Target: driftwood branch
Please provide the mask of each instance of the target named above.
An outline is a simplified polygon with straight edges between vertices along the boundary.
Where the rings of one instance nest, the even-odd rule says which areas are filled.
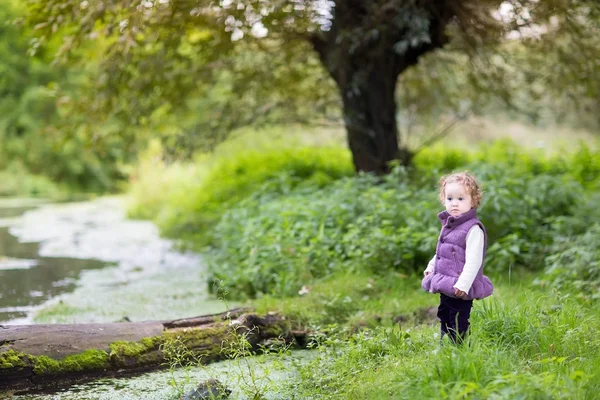
[[[107,376],[123,376],[168,367],[168,356],[165,350],[169,344],[176,343],[184,348],[186,354],[203,363],[224,359],[228,356],[221,350],[243,335],[255,351],[260,345],[276,339],[290,343],[303,343],[305,333],[291,330],[286,318],[273,312],[263,316],[250,313],[249,309],[241,308],[223,313],[169,321],[158,321],[76,324],[30,325],[0,325],[0,392],[7,391],[26,392],[61,388],[75,383]]]

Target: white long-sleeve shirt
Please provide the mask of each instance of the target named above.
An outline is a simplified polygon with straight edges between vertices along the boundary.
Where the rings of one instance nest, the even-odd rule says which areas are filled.
[[[478,225],[474,225],[469,231],[466,238],[465,263],[463,270],[458,279],[454,287],[466,293],[468,293],[478,272],[482,265],[484,248],[484,234],[482,230]],[[425,271],[425,274],[434,272],[436,254],[434,254]]]

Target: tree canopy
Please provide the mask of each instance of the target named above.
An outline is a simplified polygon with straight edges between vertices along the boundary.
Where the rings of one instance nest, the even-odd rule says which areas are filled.
[[[598,66],[600,5],[594,0],[502,1],[358,0],[314,1],[223,0],[219,2],[204,0],[91,0],[28,0],[27,23],[38,33],[32,49],[42,48],[57,37],[63,40],[57,58],[71,57],[76,50],[90,44],[101,63],[95,85],[96,95],[86,107],[138,127],[177,117],[181,110],[194,110],[195,116],[178,131],[163,127],[168,140],[187,142],[190,148],[218,142],[237,126],[272,121],[318,121],[343,117],[356,170],[386,173],[393,158],[410,163],[410,150],[399,139],[397,119],[398,99],[402,105],[420,104],[425,113],[431,103],[452,109],[483,107],[482,95],[493,94],[510,108],[532,110],[531,104],[520,104],[520,97],[551,100],[555,96],[566,96],[588,107],[598,107]]]
[[[21,3],[10,0],[0,0],[0,94],[0,168],[18,172],[27,171],[34,174],[45,175],[59,182],[85,189],[104,190],[112,187],[116,178],[123,176],[118,164],[123,161],[126,146],[119,135],[102,135],[115,127],[116,122],[103,118],[103,131],[97,129],[91,132],[88,128],[94,125],[90,115],[80,111],[79,100],[85,100],[93,88],[87,80],[96,63],[88,60],[84,68],[74,68],[66,64],[50,66],[60,43],[59,36],[50,41],[32,57],[29,53],[32,30],[26,27],[20,27],[17,23],[24,13],[24,7]]]

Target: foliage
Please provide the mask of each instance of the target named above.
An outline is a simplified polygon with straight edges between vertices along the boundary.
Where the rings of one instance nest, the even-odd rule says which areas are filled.
[[[509,164],[511,169],[519,173],[535,175],[563,176],[568,180],[575,180],[585,187],[591,189],[599,185],[600,169],[600,150],[592,148],[582,142],[575,151],[569,152],[555,151],[549,154],[539,149],[525,149],[517,143],[508,139],[503,139],[481,144],[477,148],[469,151],[437,145],[425,148],[418,152],[414,159],[414,166],[420,176],[433,179],[446,171],[452,171],[471,163]]]
[[[193,383],[193,377],[190,372],[193,366],[202,366],[202,359],[195,352],[191,351],[179,337],[169,339],[160,345],[160,349],[164,355],[165,361],[165,365],[168,366],[170,377],[168,381],[169,386],[173,387],[174,393],[173,398],[181,398],[186,394],[185,388]],[[176,377],[174,371],[183,369],[184,373],[183,379]]]
[[[0,5],[0,18],[2,25],[0,32],[0,89],[3,94],[0,104],[0,170],[11,167],[15,162],[34,176],[43,175],[50,179],[80,190],[103,190],[115,188],[115,181],[123,177],[122,162],[127,158],[125,140],[116,134],[107,139],[107,133],[115,130],[115,124],[108,121],[101,125],[93,126],[90,116],[79,113],[78,104],[84,100],[80,97],[86,89],[88,72],[95,66],[89,57],[85,66],[51,65],[52,58],[46,51],[41,51],[33,58],[28,53],[32,30],[13,23],[23,17],[24,6],[12,0],[1,0]],[[60,43],[51,42],[47,49],[51,54]],[[88,121],[90,129],[86,130],[82,125],[82,121]]]
[[[252,295],[273,292],[282,295],[294,293],[304,284],[337,271],[381,271],[396,268],[411,270],[424,261],[435,240],[435,227],[421,225],[426,216],[435,213],[433,194],[429,199],[420,192],[409,190],[403,169],[399,169],[381,184],[376,186],[377,179],[369,175],[343,179],[319,191],[310,188],[295,191],[283,196],[268,190],[268,185],[249,199],[225,214],[215,229],[214,235],[218,250],[213,253],[210,261],[215,278],[232,286],[231,293]],[[398,252],[399,246],[407,251]]]
[[[302,288],[344,271],[384,276],[388,273],[411,274],[422,270],[433,254],[439,226],[435,216],[441,209],[436,192],[436,183],[440,176],[453,170],[471,169],[483,184],[484,198],[479,214],[488,231],[487,273],[514,273],[520,269],[542,270],[559,237],[584,233],[595,202],[588,196],[598,185],[597,151],[584,147],[573,153],[546,154],[536,150],[528,151],[509,141],[498,141],[470,152],[439,147],[424,150],[417,155],[413,169],[396,168],[392,175],[382,178],[366,175],[331,181],[351,172],[347,158],[332,150],[279,151],[270,149],[240,155],[239,148],[193,164],[164,165],[157,150],[147,154],[148,164],[142,164],[140,179],[134,186],[136,203],[134,215],[152,218],[161,224],[162,230],[198,249],[208,242],[213,246],[206,255],[211,271],[210,288],[216,279],[233,297],[281,296],[294,295]],[[334,309],[347,304],[351,313],[356,302],[345,302],[346,296],[325,299]],[[312,169],[322,170],[326,175],[309,175]],[[287,162],[283,154],[293,155]]]
[[[568,236],[562,236],[556,240],[552,252],[546,260],[548,266],[546,272],[548,276],[545,277],[554,287],[571,291],[579,296],[596,300],[600,299],[600,223],[594,223],[583,233],[574,237]]]
[[[480,216],[485,223],[490,240],[488,251],[489,258],[486,266],[494,270],[505,270],[510,266],[526,266],[537,270],[543,265],[543,260],[557,232],[552,229],[551,222],[558,216],[569,215],[573,213],[583,193],[580,185],[560,177],[544,175],[532,176],[522,173],[507,174],[499,168],[482,168],[478,170],[478,177],[484,182],[494,182],[486,186],[486,201]]]
[[[139,13],[136,5],[115,3],[99,9],[94,5],[82,7],[75,3],[58,5],[30,1],[28,17],[30,26],[36,26],[39,36],[33,46],[35,50],[44,49],[51,40],[66,38],[58,53],[70,52],[69,63],[86,41],[94,37],[92,47],[98,48],[93,59],[100,61],[100,68],[93,71],[93,87],[82,87],[82,94],[97,93],[101,95],[81,97],[79,112],[99,118],[113,117],[133,129],[141,128],[147,136],[160,137],[171,156],[190,157],[198,150],[211,149],[239,126],[266,124],[281,121],[307,122],[313,118],[315,109],[327,113],[332,103],[332,84],[306,42],[296,41],[293,51],[281,51],[281,40],[253,42],[245,40],[234,43],[230,37],[242,33],[233,19],[223,16],[199,13],[200,5],[187,9],[192,3],[173,4],[176,19],[162,13],[173,5],[166,3],[144,4],[145,9]],[[44,15],[54,19],[51,9],[62,13],[68,9],[74,12],[51,22],[43,22]],[[136,16],[122,27],[120,21],[129,12]],[[276,19],[289,13],[279,9],[270,18]],[[131,27],[138,32],[129,36]],[[94,128],[82,121],[87,130]]]
[[[553,110],[587,112],[596,108],[598,65],[589,62],[600,49],[597,26],[600,10],[595,0],[579,0],[519,1],[404,2],[400,1],[350,2],[343,0],[328,2],[266,1],[262,0],[173,2],[149,1],[141,3],[125,0],[99,4],[81,3],[75,0],[28,0],[27,25],[37,28],[33,51],[62,38],[59,59],[92,40],[100,66],[95,84],[89,87],[101,95],[84,97],[84,108],[92,113],[144,128],[159,126],[166,143],[181,150],[214,145],[239,125],[288,121],[322,122],[325,117],[343,117],[357,169],[387,172],[387,160],[405,155],[406,145],[399,153],[392,148],[397,145],[395,89],[397,76],[401,74],[399,101],[404,115],[416,114],[439,117],[454,113],[479,112],[500,103],[504,109],[523,111],[537,121],[542,103]],[[368,164],[370,159],[377,159],[377,167]],[[500,101],[489,101],[494,94]]]
[[[392,271],[411,273],[422,270],[434,252],[439,225],[434,216],[441,208],[436,197],[433,177],[424,179],[420,173],[414,182],[404,169],[398,167],[392,175],[382,179],[367,175],[344,179],[320,190],[295,190],[283,196],[265,186],[251,197],[225,213],[214,231],[216,248],[210,253],[209,261],[213,276],[238,296],[255,296],[267,293],[291,295],[310,282],[340,271],[360,271],[382,274]],[[488,231],[488,249],[486,267],[488,271],[505,271],[515,267],[540,269],[557,233],[556,228],[552,223],[559,216],[572,215],[583,200],[583,188],[571,180],[568,173],[537,174],[540,162],[512,165],[513,159],[504,155],[504,163],[497,160],[495,164],[476,162],[460,166],[472,170],[484,184],[484,201],[479,214]],[[488,147],[479,154],[493,163],[496,150]],[[435,158],[442,166],[446,161]]]
[[[232,158],[218,158],[211,161],[206,171],[196,173],[202,177],[190,185],[179,185],[170,181],[171,174],[165,176],[170,184],[174,184],[174,192],[164,190],[165,186],[158,184],[155,177],[149,176],[150,182],[139,188],[145,197],[148,192],[144,187],[153,186],[163,195],[167,195],[170,200],[168,207],[162,210],[150,207],[144,202],[131,211],[131,215],[141,217],[157,216],[156,220],[165,234],[175,237],[195,240],[195,247],[209,240],[212,234],[211,229],[225,210],[249,196],[263,185],[268,185],[262,190],[283,195],[298,187],[307,186],[320,188],[343,176],[347,176],[353,174],[347,152],[341,149],[327,148],[301,148],[297,149],[275,149],[234,154]],[[182,171],[182,167],[175,167],[175,171]],[[159,206],[161,197],[153,205]]]
[[[37,175],[33,175],[27,172],[25,168],[16,163],[13,163],[4,170],[0,171],[0,196],[14,197],[18,196],[27,197],[40,197],[50,199],[56,199],[62,196],[65,191],[45,176]]]

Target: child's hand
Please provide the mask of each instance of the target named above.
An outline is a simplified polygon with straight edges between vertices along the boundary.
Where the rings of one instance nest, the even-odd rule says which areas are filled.
[[[463,298],[467,296],[467,293],[458,289],[459,288],[455,288],[455,296],[459,298]]]

